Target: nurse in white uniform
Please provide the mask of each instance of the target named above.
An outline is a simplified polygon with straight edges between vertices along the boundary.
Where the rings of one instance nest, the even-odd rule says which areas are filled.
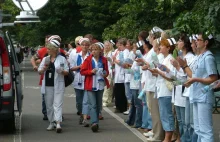
[[[188,80],[185,84],[186,88],[193,84],[193,98],[192,96],[194,119],[194,126],[195,132],[198,136],[198,142],[214,142],[213,127],[212,111],[213,103],[213,90],[207,90],[206,92],[202,92],[202,88],[212,83],[218,79],[217,71],[217,67],[214,56],[213,55],[209,50],[209,49],[212,45],[214,41],[213,36],[211,35],[199,34],[198,38],[197,39],[197,49],[200,50],[200,54],[197,60],[197,66],[194,71],[193,69],[192,72],[192,78]]]
[[[54,39],[49,42],[47,46],[49,56],[43,58],[43,59],[38,69],[39,74],[44,74],[44,78],[42,84],[42,93],[45,94],[45,98],[47,111],[47,115],[50,123],[47,129],[49,131],[54,129],[54,125],[53,122],[55,121],[57,125],[56,126],[56,132],[59,133],[62,131],[60,124],[62,121],[62,109],[64,92],[65,88],[64,75],[68,75],[68,71],[69,69],[67,61],[64,57],[58,54],[59,52],[59,48],[60,44],[59,41],[58,41]]]

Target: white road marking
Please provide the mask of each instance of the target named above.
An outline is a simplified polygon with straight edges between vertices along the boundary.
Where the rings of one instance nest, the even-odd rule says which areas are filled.
[[[36,86],[27,86],[24,88],[29,89],[40,89],[40,87]]]
[[[74,94],[64,94],[65,97],[74,97],[75,99],[76,95]]]
[[[15,123],[16,127],[16,131],[13,137],[14,137],[14,142],[22,142],[21,129],[22,131],[22,112],[20,116],[19,117],[19,112],[16,112],[15,115],[15,121],[16,119]],[[24,90],[24,72],[21,73],[22,77],[21,75],[22,81],[22,93]],[[24,61],[23,64],[25,65]]]
[[[133,133],[140,139],[144,142],[147,142],[147,138],[140,133],[139,131],[134,128],[132,128],[124,123],[124,120],[114,113],[108,108],[107,107],[103,107],[103,109],[113,117],[116,119],[127,128]]]

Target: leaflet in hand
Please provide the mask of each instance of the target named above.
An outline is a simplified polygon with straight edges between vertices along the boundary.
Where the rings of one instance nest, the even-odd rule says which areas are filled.
[[[129,58],[126,58],[124,62],[128,64],[133,64],[133,60]]]

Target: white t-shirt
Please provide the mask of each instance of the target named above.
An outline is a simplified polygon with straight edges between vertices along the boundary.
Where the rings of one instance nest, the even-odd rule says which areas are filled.
[[[85,76],[82,76],[79,71],[75,71],[75,74],[73,83],[73,87],[77,89],[84,90],[84,84]],[[80,53],[76,53],[73,57],[70,63],[70,68],[76,67],[77,65],[77,61],[79,54],[81,57],[81,62],[82,60],[81,64],[83,64],[84,60],[89,56],[89,54],[88,52],[84,58],[82,56],[82,50]]]
[[[172,94],[172,91],[169,90],[166,84],[166,80],[164,78],[160,77],[159,79],[160,83],[158,88],[157,91],[157,98],[162,97],[170,96],[171,98]],[[170,69],[168,70],[174,71],[175,69],[171,63],[171,60],[174,59],[170,53],[167,57],[165,57],[162,63],[164,65]],[[165,74],[167,73],[165,72],[164,72]]]
[[[154,76],[152,74],[149,70],[146,70],[145,73],[145,83],[144,90],[152,92],[155,92],[156,83],[156,79],[158,79]],[[153,47],[148,53],[146,58],[146,62],[150,63],[149,64],[153,62],[154,60],[152,58],[152,54],[156,54],[155,53],[153,49]]]
[[[112,65],[110,61],[108,61],[108,65],[109,75],[112,79]],[[107,58],[110,58],[112,62],[112,60],[113,52],[111,51],[109,52],[105,55],[103,55]]]
[[[130,51],[127,58],[124,59],[127,59],[128,58],[134,61],[135,57],[135,53],[134,55],[133,51]],[[131,75],[127,73],[125,73],[125,83],[126,83],[130,82],[131,78]],[[126,68],[125,70],[127,70]]]
[[[99,68],[98,63],[95,59],[94,56],[92,59],[95,63],[95,68],[98,69],[98,70],[94,76],[93,74],[93,88],[95,88],[97,89],[93,91],[104,90],[105,83],[104,80],[103,76],[101,75],[103,72],[103,68]]]
[[[115,80],[114,78],[115,83],[124,83],[125,81],[125,73],[124,68],[117,64],[115,64]],[[119,59],[120,53],[121,52],[122,52],[124,60],[128,57],[129,53],[129,51],[130,50],[126,49],[123,51],[117,51],[115,52],[119,52],[116,57],[116,60],[121,60]]]
[[[140,88],[141,82],[140,84],[141,80],[141,67],[139,66],[138,65],[136,61],[134,61],[131,68],[132,72],[130,75],[131,80],[130,81],[130,89],[133,89],[138,90]],[[135,79],[134,75],[136,71],[136,74],[139,70],[140,75],[140,79]]]
[[[188,52],[184,58],[186,59],[187,63],[187,64],[190,68],[191,70],[192,68],[192,66],[196,60],[197,59],[195,55],[194,55],[190,52],[189,54]],[[190,87],[187,88],[186,86],[183,94],[183,96],[188,97],[189,97],[190,91]]]

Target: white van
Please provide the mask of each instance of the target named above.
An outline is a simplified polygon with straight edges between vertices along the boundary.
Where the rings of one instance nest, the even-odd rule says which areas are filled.
[[[0,125],[3,125],[4,130],[9,132],[13,132],[15,129],[15,111],[18,111],[20,115],[22,111],[22,102],[23,98],[22,89],[21,72],[20,68],[14,48],[8,32],[7,31],[4,35],[0,30],[0,91]]]

